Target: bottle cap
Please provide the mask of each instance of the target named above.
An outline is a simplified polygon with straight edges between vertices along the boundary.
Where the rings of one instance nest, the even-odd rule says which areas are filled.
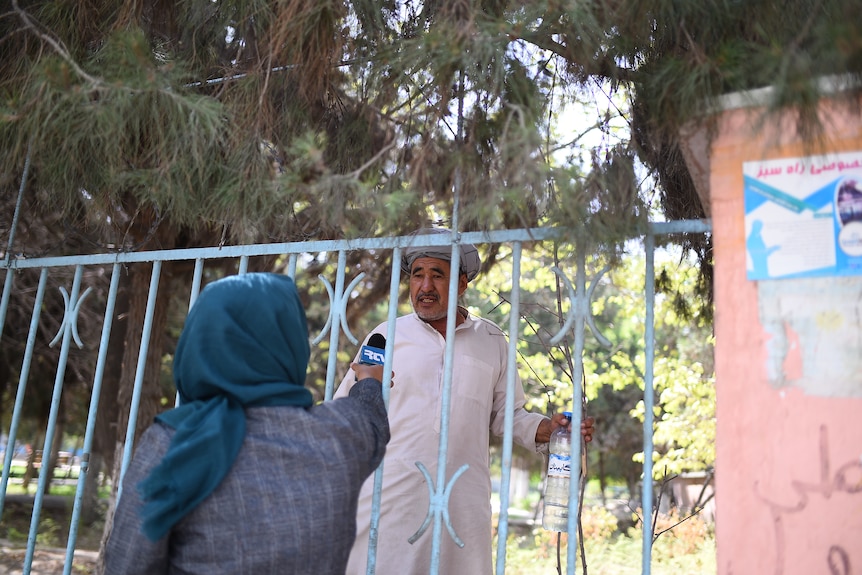
[[[563,414],[565,417],[571,421],[572,417],[572,412],[568,411],[564,411]]]

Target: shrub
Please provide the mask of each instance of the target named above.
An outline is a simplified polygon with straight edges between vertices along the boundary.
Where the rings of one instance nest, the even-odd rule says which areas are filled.
[[[599,506],[585,506],[582,511],[581,517],[581,521],[583,529],[583,537],[585,540],[596,539],[608,539],[618,530],[618,520],[610,511],[603,507]]]
[[[671,556],[692,554],[701,548],[707,540],[711,539],[711,526],[699,516],[681,515],[678,510],[673,509],[668,513],[660,513],[656,521],[653,546],[654,550],[661,550],[663,554]],[[639,529],[631,529],[629,535],[634,536],[636,530],[639,534]]]

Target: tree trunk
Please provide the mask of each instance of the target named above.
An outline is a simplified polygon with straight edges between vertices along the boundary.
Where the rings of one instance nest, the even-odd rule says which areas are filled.
[[[130,303],[129,298],[128,275],[123,270],[117,291],[112,324],[108,344],[108,350],[101,388],[98,410],[89,460],[82,505],[82,521],[87,524],[91,524],[100,518],[98,513],[100,506],[98,497],[99,487],[104,483],[102,478],[110,479],[109,473],[114,467],[114,454],[120,433],[125,433],[125,427],[120,430],[119,415],[123,410],[118,399],[120,384],[123,374],[125,340],[129,324],[128,320]]]
[[[529,491],[529,484],[530,472],[528,462],[521,456],[513,453],[512,460],[512,466],[510,476],[510,504],[517,504],[527,498]]]
[[[22,487],[25,493],[28,493],[30,483],[36,476],[36,469],[37,459],[40,466],[42,466],[44,448],[45,432],[43,431],[47,425],[47,420],[39,425],[39,432],[28,456],[26,469],[22,481]]]
[[[606,490],[607,486],[607,482],[604,465],[604,454],[602,450],[598,450],[597,454],[598,458],[597,464],[598,466],[598,477],[599,481],[601,502],[603,507],[607,507]]]
[[[90,454],[81,505],[81,514],[80,518],[83,524],[90,526],[100,519],[100,512],[99,491],[100,483],[99,478],[105,468],[105,460],[101,453],[94,452]]]
[[[55,427],[52,445],[46,447],[43,451],[42,466],[39,474],[46,474],[45,483],[45,495],[50,493],[55,470],[58,458],[58,454],[62,443],[64,426],[62,419],[58,417]]]
[[[29,485],[35,474],[35,465],[38,452],[35,448],[30,450],[27,460],[25,471],[22,477],[22,488],[25,493],[28,493],[29,489]]]
[[[122,269],[117,291],[117,297],[114,303],[114,316],[111,325],[111,333],[108,339],[108,350],[99,401],[87,475],[87,484],[84,489],[85,497],[89,494],[97,498],[100,473],[104,472],[105,477],[110,477],[109,471],[114,467],[114,452],[120,427],[119,421],[123,408],[118,398],[120,391],[120,381],[123,376],[123,366],[125,351],[126,334],[129,330],[129,282],[127,273]]]

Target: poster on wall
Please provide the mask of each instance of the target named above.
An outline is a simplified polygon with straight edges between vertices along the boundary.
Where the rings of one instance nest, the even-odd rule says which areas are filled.
[[[862,151],[845,153],[747,162],[743,163],[747,273],[749,280],[862,275]]]

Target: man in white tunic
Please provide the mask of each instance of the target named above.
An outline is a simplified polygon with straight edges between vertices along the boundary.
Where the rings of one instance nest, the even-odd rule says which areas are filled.
[[[383,465],[381,508],[376,557],[376,573],[382,575],[428,574],[431,562],[433,522],[419,539],[412,544],[407,540],[422,527],[429,510],[429,485],[416,463],[422,463],[432,481],[436,481],[444,373],[444,359],[451,253],[448,247],[406,248],[402,268],[409,278],[411,302],[415,313],[396,318],[392,371],[397,382],[390,390],[389,415],[391,437]],[[441,535],[439,573],[447,575],[480,575],[492,573],[492,526],[490,500],[489,442],[490,432],[502,437],[504,430],[508,345],[506,337],[495,323],[471,315],[459,306],[456,320],[446,473],[447,482],[464,465],[470,466],[453,483],[447,509],[453,530],[465,545],[459,548],[444,528]],[[519,379],[515,384],[514,441],[531,450],[546,451],[551,431],[567,422],[562,413],[550,418],[524,410],[525,398]],[[374,476],[364,482],[357,513],[357,535],[347,568],[348,575],[366,574]],[[479,271],[480,261],[476,247],[462,244],[458,291],[459,297]],[[334,396],[345,397],[354,381],[354,375],[347,374]],[[587,418],[581,429],[586,441],[591,440],[592,418]],[[385,321],[371,332],[388,335]],[[445,228],[420,231],[450,233]]]

